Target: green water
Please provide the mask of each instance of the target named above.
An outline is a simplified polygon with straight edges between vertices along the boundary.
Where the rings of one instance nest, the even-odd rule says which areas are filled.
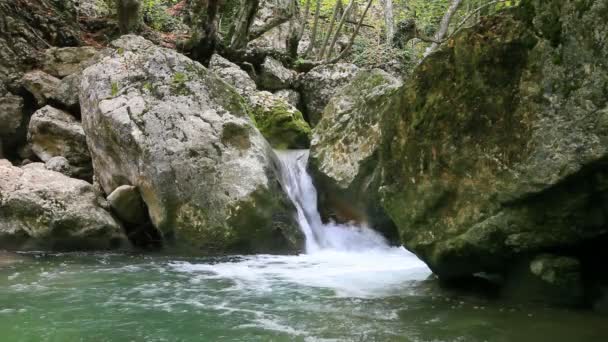
[[[424,267],[411,256],[395,253],[388,255],[357,255],[345,253],[313,256],[272,257],[264,256],[218,260],[210,259],[180,259],[158,256],[142,256],[111,254],[60,254],[50,255],[22,254],[0,263],[0,341],[358,341],[534,341],[595,342],[608,341],[608,320],[591,314],[538,307],[511,305],[477,298],[461,297],[442,291]]]

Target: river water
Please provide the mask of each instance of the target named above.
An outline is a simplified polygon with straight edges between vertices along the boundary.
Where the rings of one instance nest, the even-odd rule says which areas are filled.
[[[307,151],[280,152],[286,190],[297,208],[298,220],[307,238],[306,254],[291,256],[258,255],[217,258],[179,258],[161,255],[73,253],[61,254],[36,253],[0,254],[0,341],[312,341],[396,341],[437,342],[441,341],[552,342],[608,342],[608,319],[588,313],[498,301],[477,296],[473,297],[440,289],[427,266],[405,249],[388,246],[381,236],[366,227],[322,223],[316,208],[316,192],[306,172]]]

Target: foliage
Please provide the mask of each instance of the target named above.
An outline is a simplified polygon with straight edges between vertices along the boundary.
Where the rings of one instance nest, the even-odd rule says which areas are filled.
[[[165,32],[169,32],[175,29],[179,24],[179,20],[168,13],[167,10],[172,6],[176,4],[180,0],[143,0],[142,10],[145,23],[154,29]]]

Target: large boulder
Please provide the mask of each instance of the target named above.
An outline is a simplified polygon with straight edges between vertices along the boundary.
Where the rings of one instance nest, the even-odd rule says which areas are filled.
[[[239,94],[231,87],[201,65],[172,50],[158,47],[140,37],[124,36],[117,40],[99,61],[84,71],[80,94],[83,125],[92,155],[96,178],[105,192],[109,194],[122,185],[136,186],[148,208],[150,219],[168,245],[175,246],[182,252],[189,251],[207,253],[236,252],[275,252],[298,251],[301,246],[301,234],[295,221],[292,204],[282,190],[279,182],[277,158],[270,146],[255,127]]]
[[[298,83],[300,92],[302,96],[303,109],[311,126],[315,126],[319,121],[326,106],[331,98],[350,82],[359,69],[354,64],[340,63],[317,66],[307,73],[299,76]]]
[[[209,68],[223,80],[235,88],[237,92],[243,96],[252,113],[256,126],[273,147],[282,149],[287,148],[308,148],[310,140],[310,128],[300,111],[280,96],[264,91],[258,91],[255,83],[246,72],[233,63],[216,54],[212,56]]]
[[[111,249],[128,246],[128,242],[119,223],[102,207],[104,200],[96,194],[92,185],[84,181],[70,178],[56,172],[46,170],[41,163],[30,164],[22,168],[14,167],[6,160],[0,160],[0,248],[13,250],[34,249],[68,250]]]
[[[386,119],[386,109],[390,102],[391,97],[402,83],[381,69],[359,71],[352,81],[335,95],[326,107],[321,119],[313,131],[309,164],[319,191],[319,201],[323,216],[340,222],[359,221],[384,232],[387,237],[396,239],[395,228],[381,207],[378,192],[381,179],[381,170],[377,167],[382,138],[380,123]]]
[[[46,162],[52,158],[58,156],[65,157],[73,168],[72,175],[79,178],[91,179],[92,174],[91,159],[87,145],[84,131],[80,123],[72,116],[68,113],[50,106],[45,106],[34,113],[30,120],[28,132],[28,140],[34,153],[43,161]]]
[[[524,263],[531,256],[551,252],[566,253],[576,258],[584,254],[582,269],[592,271],[584,276],[589,280],[601,273],[596,267],[585,263],[592,258],[597,266],[608,261],[600,256],[606,244],[591,244],[608,238],[608,174],[606,164],[608,157],[608,45],[605,38],[608,34],[608,1],[581,2],[572,0],[556,1],[526,0],[520,7],[483,20],[479,25],[458,34],[417,68],[411,78],[395,97],[382,126],[383,140],[381,159],[385,181],[382,191],[384,207],[399,228],[402,242],[424,260],[442,278],[462,277],[480,272],[508,275],[513,264]]]

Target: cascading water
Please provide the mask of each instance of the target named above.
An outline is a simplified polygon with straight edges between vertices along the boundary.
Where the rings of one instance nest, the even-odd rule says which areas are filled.
[[[297,209],[297,216],[299,224],[306,238],[306,253],[315,253],[323,250],[346,251],[360,251],[389,248],[387,243],[383,236],[368,227],[333,223],[323,224],[317,206],[317,193],[311,178],[306,170],[309,154],[308,150],[290,150],[288,151],[276,151],[282,164],[282,180],[284,184],[285,190]]]

